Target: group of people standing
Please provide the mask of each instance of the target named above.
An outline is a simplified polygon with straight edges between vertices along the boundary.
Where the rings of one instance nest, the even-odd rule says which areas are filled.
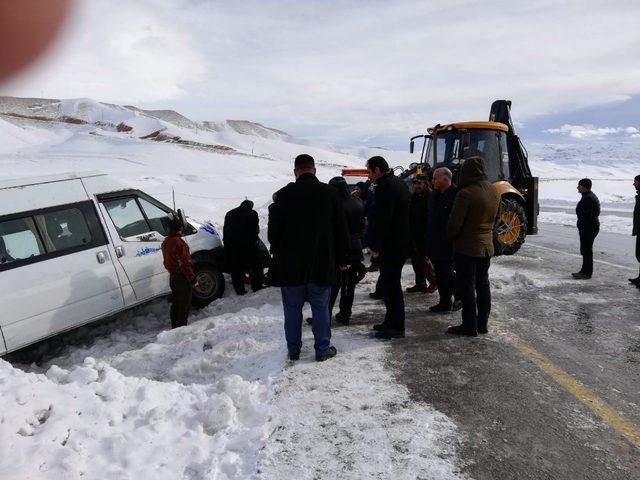
[[[330,345],[332,311],[337,295],[341,291],[340,308],[334,319],[348,325],[355,286],[365,271],[362,261],[363,238],[380,273],[377,289],[384,301],[386,311],[383,320],[374,326],[375,337],[381,339],[402,338],[405,334],[405,307],[400,275],[407,259],[411,257],[416,275],[416,287],[409,291],[427,291],[426,279],[438,288],[440,300],[429,309],[433,312],[448,312],[455,309],[454,298],[458,298],[462,308],[462,324],[448,328],[448,333],[472,336],[487,332],[487,323],[491,307],[488,272],[493,249],[493,227],[501,198],[487,179],[482,158],[468,158],[461,170],[459,187],[453,186],[451,170],[439,168],[433,172],[433,192],[428,192],[426,175],[416,175],[413,199],[406,182],[394,175],[384,157],[371,157],[367,162],[368,177],[375,186],[373,196],[367,198],[367,192],[360,183],[358,195],[350,195],[343,177],[335,177],[326,185],[317,179],[314,158],[303,153],[294,160],[295,180],[274,194],[274,201],[269,210],[268,235],[273,257],[269,274],[269,284],[281,287],[285,324],[285,334],[290,360],[298,360],[301,348],[302,311],[305,301],[311,304],[315,354],[316,361],[323,361],[336,355],[336,348]]]
[[[488,180],[482,157],[470,157],[461,166],[458,185],[454,185],[451,170],[443,167],[435,169],[431,180],[424,174],[414,175],[412,195],[405,181],[395,176],[383,156],[373,156],[366,162],[370,182],[357,184],[355,194],[351,194],[344,178],[335,177],[325,184],[316,177],[315,161],[310,155],[302,154],[295,159],[293,172],[296,180],[275,193],[269,211],[268,230],[271,258],[267,281],[269,285],[280,287],[284,313],[284,329],[290,361],[299,359],[302,345],[303,306],[307,302],[311,305],[315,359],[322,362],[336,355],[338,351],[331,344],[331,318],[345,325],[350,323],[355,287],[365,275],[363,248],[368,247],[372,262],[380,272],[376,290],[370,296],[383,299],[386,310],[382,321],[374,325],[375,337],[381,339],[405,337],[405,306],[400,277],[407,258],[411,258],[416,282],[407,292],[430,292],[438,290],[439,302],[428,309],[435,313],[462,310],[462,324],[449,327],[447,332],[455,335],[474,336],[487,333],[491,302],[489,271],[491,258],[494,254],[493,229],[500,204],[500,195]],[[264,287],[263,264],[260,254],[259,222],[251,201],[246,200],[225,216],[224,232],[226,265],[237,295],[246,294],[245,281],[248,272],[253,292]],[[172,219],[169,235],[162,245],[165,266],[170,273],[172,296],[171,318],[173,328],[186,325],[192,289],[197,287],[186,244],[181,238],[181,223]],[[577,279],[590,279],[593,273],[593,243],[599,231],[600,203],[591,189],[592,181],[584,178],[577,185],[582,197],[576,208],[583,266],[573,277]],[[633,234],[636,238],[636,258],[640,263],[640,174],[633,182],[637,192],[633,218]],[[640,273],[629,282],[640,288]],[[339,310],[332,315],[337,301]]]

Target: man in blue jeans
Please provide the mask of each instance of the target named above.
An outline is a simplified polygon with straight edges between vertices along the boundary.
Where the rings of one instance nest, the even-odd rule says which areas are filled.
[[[314,159],[309,155],[303,154],[296,157],[294,165],[295,180],[274,194],[274,202],[269,209],[268,236],[273,257],[269,273],[269,283],[281,287],[285,322],[284,327],[290,360],[299,360],[301,347],[302,311],[304,303],[308,301],[312,309],[315,356],[316,361],[323,361],[336,355],[336,348],[330,345],[331,331],[328,305],[332,286],[337,282],[337,269],[348,270],[350,241],[341,199],[335,189],[317,179]]]

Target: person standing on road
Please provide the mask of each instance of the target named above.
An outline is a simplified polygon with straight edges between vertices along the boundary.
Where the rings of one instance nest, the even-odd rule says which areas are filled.
[[[475,156],[466,159],[461,168],[459,190],[455,198],[447,227],[447,236],[453,243],[456,274],[457,291],[462,302],[462,325],[448,327],[447,333],[459,335],[475,336],[479,333],[488,333],[488,320],[491,309],[491,297],[489,275],[490,260],[494,253],[493,238],[493,229],[500,203],[500,196],[492,184],[488,181],[482,157]]]
[[[452,298],[457,298],[455,284],[454,258],[452,241],[447,238],[447,225],[456,195],[457,189],[452,183],[452,172],[446,167],[436,168],[433,174],[433,188],[429,200],[427,220],[427,253],[433,265],[439,294],[439,303],[428,308],[430,312],[447,312],[461,309],[461,301],[452,302]]]
[[[386,311],[383,322],[373,326],[376,331],[375,337],[382,339],[401,338],[405,336],[405,307],[401,281],[401,275],[404,264],[411,251],[411,240],[409,222],[409,213],[410,193],[404,181],[394,175],[385,159],[380,156],[373,156],[366,162],[370,180],[376,184],[375,193],[375,203],[376,207],[370,239],[371,257],[379,259],[380,280]]]
[[[335,189],[317,179],[314,159],[309,155],[303,154],[296,157],[294,164],[295,181],[276,192],[274,204],[269,208],[268,236],[273,257],[269,273],[271,285],[280,286],[284,313],[284,328],[290,360],[298,360],[300,356],[303,306],[306,301],[310,302],[312,313],[312,326],[316,361],[323,361],[336,355],[336,348],[330,345],[331,333],[329,311],[331,288],[337,281],[336,269],[347,270],[349,262],[349,237],[341,200]]]
[[[429,193],[428,177],[424,174],[417,174],[413,180],[414,192],[411,197],[410,204],[411,260],[415,276],[415,285],[406,289],[407,293],[433,293],[437,288],[433,264],[427,256],[426,245],[427,241],[426,236],[426,228],[428,211]]]
[[[243,200],[240,206],[229,211],[225,216],[223,231],[225,261],[227,268],[231,275],[233,287],[237,295],[246,295],[245,282],[245,275],[249,272],[252,290],[256,292],[262,288],[262,277],[263,273],[258,251],[259,231],[259,221],[257,212],[253,209],[254,203],[249,200]]]
[[[338,283],[332,286],[329,308],[330,318],[337,298],[340,292],[339,311],[335,316],[335,320],[345,325],[349,324],[353,305],[355,286],[365,275],[366,269],[362,263],[363,257],[362,234],[365,228],[364,205],[358,196],[350,194],[346,181],[342,176],[331,178],[329,185],[335,188],[341,198],[350,237],[350,266],[348,270],[338,271]]]
[[[582,280],[591,278],[593,273],[593,247],[594,241],[599,232],[600,225],[599,221],[600,209],[600,202],[596,195],[591,191],[592,185],[592,181],[587,178],[583,178],[578,183],[577,189],[582,196],[576,207],[577,225],[580,241],[580,252],[583,258],[582,267],[580,271],[572,274],[573,278]]]
[[[636,243],[635,252],[636,260],[640,263],[640,175],[637,175],[634,179],[633,185],[636,190],[635,204],[633,214],[633,226],[632,235],[636,237]],[[629,279],[630,282],[640,289],[640,271],[636,278]]]
[[[175,218],[169,222],[169,235],[163,242],[161,246],[164,266],[170,275],[170,285],[171,291],[170,300],[171,304],[170,315],[172,328],[186,326],[192,300],[192,290],[198,287],[195,274],[192,267],[189,247],[182,238],[183,226],[179,219]]]

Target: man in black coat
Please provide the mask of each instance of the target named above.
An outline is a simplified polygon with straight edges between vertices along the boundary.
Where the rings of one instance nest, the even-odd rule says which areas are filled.
[[[434,267],[439,296],[439,303],[428,308],[430,312],[447,312],[461,309],[461,301],[451,302],[455,294],[455,279],[453,246],[451,240],[447,238],[447,224],[457,191],[456,187],[452,183],[452,173],[447,167],[440,167],[433,172],[433,188],[429,200],[427,220],[427,253]]]
[[[254,292],[262,288],[262,278],[263,274],[258,251],[259,222],[257,213],[253,208],[253,202],[245,199],[240,206],[229,211],[225,216],[223,232],[223,237],[225,244],[225,261],[227,269],[231,275],[234,289],[238,295],[244,295],[246,291],[244,282],[246,273],[250,272],[251,286]]]
[[[633,185],[636,190],[635,204],[633,214],[633,226],[632,235],[636,237],[636,243],[635,252],[636,260],[640,263],[640,175],[637,175],[634,179]],[[640,288],[640,274],[635,278],[629,279],[630,282]]]
[[[405,290],[410,293],[433,293],[437,288],[437,286],[432,263],[427,256],[427,242],[426,235],[429,195],[429,191],[428,178],[426,174],[417,174],[413,180],[414,191],[411,196],[410,205],[411,260],[415,276],[415,285]]]
[[[370,239],[370,247],[372,258],[379,258],[380,274],[380,280],[386,308],[386,314],[383,322],[373,327],[377,331],[375,336],[382,339],[401,338],[405,336],[405,309],[403,293],[401,285],[401,275],[404,264],[411,251],[411,241],[409,225],[409,212],[410,194],[407,186],[402,179],[394,176],[385,159],[379,156],[373,156],[366,162],[370,180],[376,184],[375,193],[375,199],[376,209]]]
[[[580,252],[583,257],[583,263],[580,271],[572,274],[573,278],[582,280],[591,278],[593,271],[593,244],[595,239],[599,232],[600,225],[599,221],[600,207],[600,203],[596,195],[591,190],[592,186],[592,182],[589,178],[584,178],[579,181],[577,188],[582,197],[576,206],[577,226],[579,232],[580,244]]]
[[[341,200],[336,190],[317,179],[314,159],[309,155],[303,154],[296,157],[294,167],[296,183],[290,183],[275,194],[275,201],[269,210],[268,236],[273,256],[269,272],[270,284],[281,287],[284,315],[285,333],[290,360],[299,359],[301,344],[302,310],[305,300],[309,302],[312,310],[315,357],[317,361],[323,361],[336,355],[336,348],[330,345],[331,331],[328,305],[332,286],[337,283],[337,269],[347,270],[349,263],[349,237]]]
[[[336,321],[345,325],[349,324],[353,305],[355,286],[364,277],[366,270],[362,263],[363,255],[362,235],[365,226],[364,205],[359,197],[350,193],[345,179],[341,176],[330,179],[329,185],[335,188],[341,198],[350,237],[350,266],[348,270],[338,271],[338,283],[332,286],[331,297],[329,307],[330,316],[332,315],[334,304],[340,292],[339,311],[335,317]]]

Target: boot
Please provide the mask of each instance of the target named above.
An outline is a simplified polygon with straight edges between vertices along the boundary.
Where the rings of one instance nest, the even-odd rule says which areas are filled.
[[[636,286],[640,284],[640,274],[638,277],[634,278],[630,278],[628,279],[631,284],[636,285]]]

